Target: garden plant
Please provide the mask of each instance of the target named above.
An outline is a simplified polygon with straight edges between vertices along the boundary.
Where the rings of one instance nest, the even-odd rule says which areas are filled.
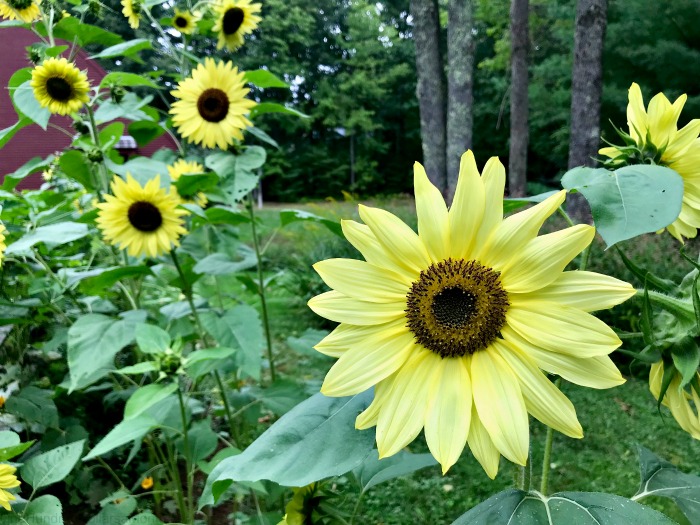
[[[261,5],[250,0],[197,1],[123,0],[121,14],[132,28],[146,28],[153,36],[126,41],[95,22],[105,5],[71,0],[67,10],[52,0],[0,0],[0,28],[22,27],[34,33],[27,66],[13,73],[8,86],[18,121],[0,132],[0,149],[24,126],[55,127],[71,137],[70,147],[2,174],[0,221],[0,525],[63,523],[139,525],[165,523],[358,524],[370,489],[430,469],[439,478],[470,462],[460,473],[493,488],[483,499],[461,495],[450,517],[457,524],[700,524],[700,464],[687,473],[645,446],[637,449],[642,481],[636,493],[615,494],[599,490],[585,476],[575,480],[575,490],[557,491],[555,433],[586,446],[588,427],[603,423],[604,413],[582,426],[573,399],[613,389],[624,402],[627,386],[615,356],[622,355],[638,375],[645,375],[663,430],[653,437],[662,445],[679,426],[689,450],[700,441],[700,262],[687,246],[700,226],[700,119],[678,127],[686,96],[672,102],[659,93],[646,102],[638,84],[630,85],[626,123],[616,123],[617,140],[600,150],[599,166],[574,168],[561,177],[562,188],[519,199],[503,198],[507,170],[496,156],[480,166],[471,150],[463,153],[455,195],[449,204],[418,162],[414,167],[415,214],[410,210],[405,221],[381,207],[358,205],[359,221],[294,208],[273,211],[274,234],[265,239],[253,194],[274,139],[255,125],[257,117],[274,112],[291,121],[306,116],[274,100],[274,92],[291,86],[266,69],[239,71],[235,54],[264,22]],[[264,265],[278,233],[304,226],[326,234],[316,262],[291,251],[281,272]],[[634,259],[636,242],[648,235],[669,240],[683,267],[677,280],[655,273]],[[273,314],[281,289],[287,301],[303,300],[319,319],[303,315],[279,329]],[[177,147],[126,159],[116,147],[127,133],[142,147],[166,134]],[[115,61],[98,85],[74,63],[80,47],[97,48],[91,58]],[[168,68],[141,75],[118,69],[144,52],[160,54]],[[581,193],[590,205],[594,225],[575,223],[566,211],[567,195]],[[634,284],[599,271],[610,258],[621,262]],[[25,177],[43,171],[44,183],[38,190],[17,190]],[[630,305],[628,322],[604,312],[623,303]],[[216,55],[198,55],[198,41],[216,42]],[[305,365],[320,357],[323,376],[314,376]],[[418,521],[406,508],[398,524]],[[607,249],[595,249],[597,234]]]

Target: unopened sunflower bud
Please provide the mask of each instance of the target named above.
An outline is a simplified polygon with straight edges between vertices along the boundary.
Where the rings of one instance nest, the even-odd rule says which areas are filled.
[[[114,103],[119,104],[122,100],[126,94],[126,90],[122,86],[114,85],[110,87],[110,94],[111,98]]]
[[[103,152],[98,148],[92,148],[87,154],[88,159],[92,162],[101,162],[104,158]]]

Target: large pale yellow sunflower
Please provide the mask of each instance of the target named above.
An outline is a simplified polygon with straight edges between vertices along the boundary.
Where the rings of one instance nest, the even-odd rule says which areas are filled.
[[[684,193],[680,215],[667,229],[674,237],[683,243],[683,237],[694,238],[700,225],[700,138],[700,119],[694,119],[680,130],[676,125],[688,95],[682,94],[672,105],[662,92],[653,97],[646,109],[639,84],[633,83],[629,90],[629,100],[627,111],[629,134],[636,144],[643,158],[629,157],[629,152],[613,146],[600,149],[599,153],[613,159],[620,159],[632,164],[652,161],[657,164],[671,168],[682,176],[684,184]]]
[[[39,6],[42,0],[0,0],[0,16],[10,20],[18,19],[25,23],[30,23],[39,19],[41,14]]]
[[[111,184],[113,195],[105,195],[106,202],[98,204],[99,213],[96,223],[101,230],[106,241],[128,251],[130,256],[146,256],[155,257],[171,251],[173,245],[179,246],[179,236],[186,233],[182,217],[188,211],[178,208],[181,200],[172,189],[168,192],[160,186],[159,175],[152,179],[143,187],[128,174],[126,181],[116,175]]]
[[[662,404],[670,409],[672,415],[682,429],[687,432],[695,439],[700,440],[700,397],[691,385],[687,390],[681,387],[681,375],[676,371],[665,394]],[[664,373],[664,366],[662,360],[652,365],[649,378],[649,384],[650,390],[657,400],[660,395]],[[697,380],[700,381],[700,373],[697,373]]]
[[[183,175],[204,173],[205,169],[202,165],[196,162],[189,162],[183,159],[179,159],[173,164],[168,166],[169,175],[172,181],[175,182]],[[208,200],[205,194],[201,192],[198,192],[192,201],[184,201],[187,202],[193,202],[202,208],[206,206]]]
[[[218,33],[217,50],[225,46],[233,52],[244,44],[243,36],[252,33],[257,27],[262,18],[256,14],[261,11],[261,4],[251,3],[251,0],[223,0],[216,6],[215,10],[217,17],[213,30]]]
[[[32,70],[32,79],[30,83],[36,99],[42,107],[47,107],[52,114],[66,115],[75,112],[81,109],[83,105],[89,101],[88,93],[90,88],[86,74],[82,72],[71,62],[64,58],[48,58],[43,63]]]
[[[209,148],[218,147],[224,150],[235,141],[243,139],[242,130],[252,125],[246,117],[252,107],[256,105],[254,101],[244,98],[251,91],[245,87],[244,73],[239,73],[237,68],[230,62],[216,62],[209,57],[192,72],[191,77],[179,82],[177,89],[170,93],[179,100],[174,102],[170,111],[172,119],[180,134],[189,141]]]
[[[20,483],[15,475],[16,468],[6,464],[0,464],[0,506],[9,511],[11,510],[10,502],[16,499],[14,495],[6,490],[17,487],[21,484]]]
[[[202,17],[198,12],[181,11],[176,8],[172,18],[172,26],[178,31],[183,34],[192,34],[196,26],[197,21]]]
[[[141,13],[143,8],[140,0],[121,0],[121,5],[123,6],[122,13],[127,19],[131,28],[136,30],[139,26]]]
[[[537,237],[541,225],[565,200],[564,190],[529,209],[503,219],[501,210],[506,171],[497,158],[490,159],[480,177],[472,152],[463,155],[454,202],[449,211],[439,191],[430,183],[421,164],[414,165],[418,234],[390,212],[360,205],[359,214],[365,225],[349,220],[342,221],[344,235],[366,260],[333,259],[317,263],[314,268],[332,289],[308,301],[312,311],[341,324],[315,347],[319,352],[339,358],[326,377],[321,391],[328,396],[351,396],[374,386],[375,400],[355,421],[358,429],[374,426],[380,458],[393,455],[411,442],[424,427],[428,447],[445,472],[457,461],[467,442],[490,478],[497,474],[500,455],[522,466],[527,461],[529,441],[528,414],[568,436],[580,439],[583,433],[572,404],[541,371],[556,374],[569,381],[594,388],[609,388],[625,382],[608,356],[621,342],[608,326],[587,312],[612,307],[635,294],[632,285],[607,276],[585,271],[562,271],[593,239],[595,229],[585,224]]]

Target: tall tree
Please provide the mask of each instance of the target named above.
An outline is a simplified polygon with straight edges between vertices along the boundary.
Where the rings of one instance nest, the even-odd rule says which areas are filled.
[[[509,192],[511,196],[524,196],[526,192],[527,170],[527,153],[529,136],[528,119],[528,71],[529,25],[528,21],[529,9],[529,0],[512,0],[510,10],[511,58],[510,132],[510,147],[508,181]]]
[[[411,11],[414,26],[413,31],[417,71],[417,93],[419,101],[423,158],[427,174],[433,184],[444,193],[447,187],[446,170],[446,121],[445,86],[442,56],[439,43],[440,37],[439,8],[437,0],[411,0]]]
[[[574,52],[572,79],[571,126],[568,163],[569,169],[579,166],[593,166],[600,140],[600,117],[603,80],[602,58],[607,21],[607,0],[578,0],[575,25]],[[569,200],[569,213],[580,221],[590,222],[590,214],[586,202],[580,194],[571,194]]]
[[[448,6],[448,74],[447,127],[447,179],[446,198],[450,203],[456,190],[461,155],[472,146],[473,112],[473,77],[474,65],[473,0],[450,0]]]

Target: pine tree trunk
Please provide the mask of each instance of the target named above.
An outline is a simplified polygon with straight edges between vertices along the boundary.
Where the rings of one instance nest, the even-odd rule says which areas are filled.
[[[569,169],[580,166],[594,166],[600,140],[600,117],[602,90],[602,58],[607,21],[607,0],[578,0],[575,27],[574,55],[572,81],[571,130],[568,165]],[[579,222],[591,222],[590,210],[584,198],[579,194],[571,194],[568,199],[568,213]]]
[[[458,178],[461,155],[472,146],[473,114],[473,81],[474,59],[473,14],[473,0],[450,0],[448,7],[448,62],[447,133],[447,182],[446,199],[451,202],[455,192]]]
[[[423,163],[429,178],[439,190],[445,194],[447,185],[446,174],[446,143],[445,86],[443,65],[439,42],[440,36],[439,14],[437,0],[411,0],[411,12],[413,19],[413,35],[416,49],[417,83],[417,94],[419,102],[423,158]]]
[[[529,136],[528,121],[528,64],[529,30],[528,20],[529,0],[512,0],[510,10],[511,54],[511,85],[510,108],[510,146],[508,180],[509,195],[513,197],[524,196],[526,192],[527,154]]]

